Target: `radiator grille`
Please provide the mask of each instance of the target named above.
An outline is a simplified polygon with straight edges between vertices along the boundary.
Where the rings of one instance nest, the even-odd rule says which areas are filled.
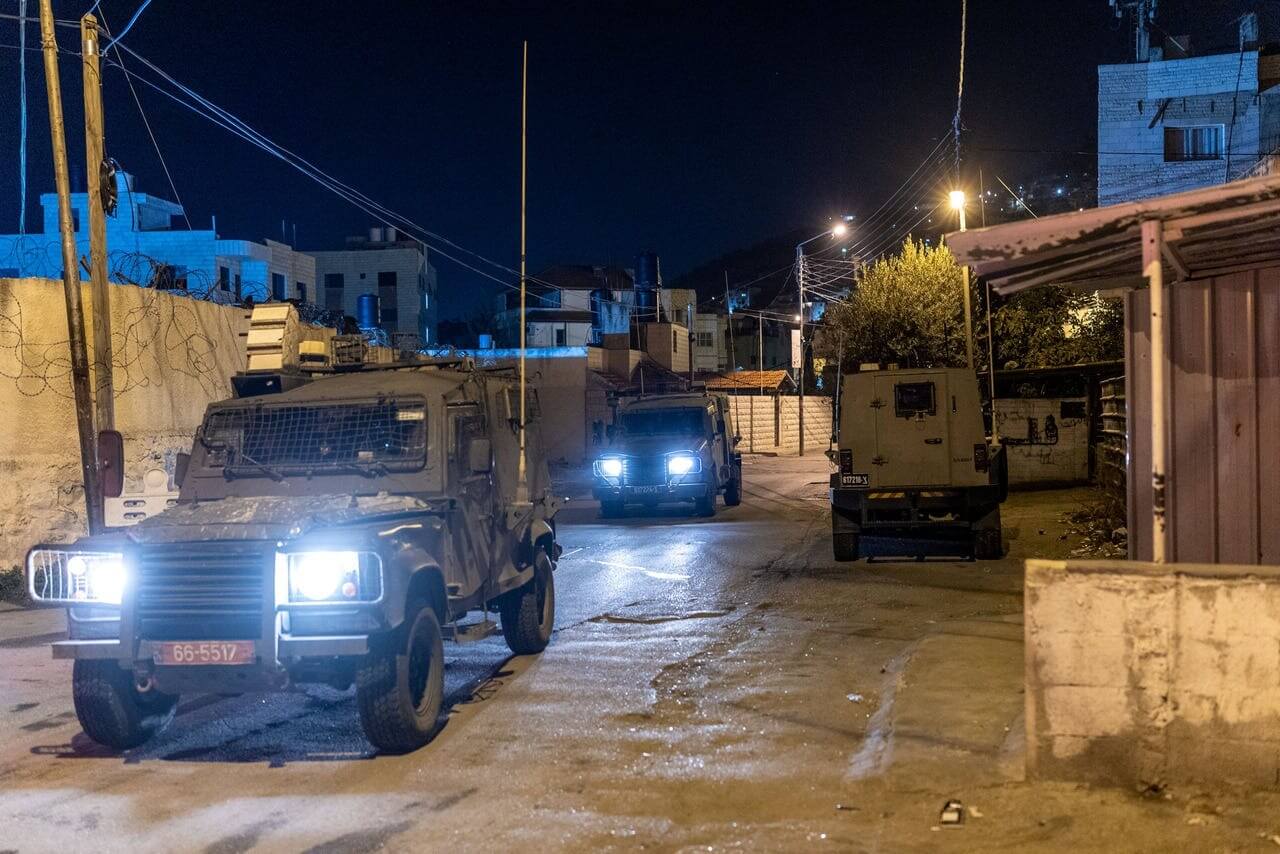
[[[266,586],[274,567],[274,553],[258,544],[216,543],[150,545],[142,548],[137,555],[138,582],[136,598],[139,637],[149,640],[234,640],[258,638],[262,633]]]
[[[624,470],[624,481],[626,485],[634,486],[651,485],[663,485],[667,483],[666,462],[665,457],[630,457],[626,459]]]

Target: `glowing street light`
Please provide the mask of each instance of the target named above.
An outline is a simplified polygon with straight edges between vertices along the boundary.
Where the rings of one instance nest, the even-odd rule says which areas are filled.
[[[848,231],[848,227],[843,221],[834,226],[831,233],[833,237],[843,237]]]
[[[962,190],[952,190],[949,194],[950,205],[952,209],[959,210],[963,210],[966,203],[966,193]]]

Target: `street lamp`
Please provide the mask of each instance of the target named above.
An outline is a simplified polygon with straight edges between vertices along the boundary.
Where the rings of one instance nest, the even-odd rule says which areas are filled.
[[[797,371],[799,395],[798,423],[799,431],[798,455],[803,456],[805,452],[804,415],[805,381],[805,349],[804,345],[805,319],[805,283],[804,246],[823,237],[842,238],[849,230],[847,223],[853,218],[847,215],[830,228],[796,245],[796,271],[799,294],[799,312],[796,317],[799,324],[800,348],[800,364]]]
[[[969,275],[969,269],[966,265],[962,268],[963,284],[963,294],[965,333],[966,363],[971,371],[974,366],[973,353],[972,314]],[[950,207],[958,212],[959,222],[959,231],[963,233],[966,229],[965,209],[966,195],[962,189],[956,189],[949,192]]]

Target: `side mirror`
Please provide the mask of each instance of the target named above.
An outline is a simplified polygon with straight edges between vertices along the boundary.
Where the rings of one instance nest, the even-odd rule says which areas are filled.
[[[490,439],[484,438],[477,438],[471,440],[468,447],[469,461],[469,467],[472,473],[481,474],[490,472],[492,467],[492,451]]]
[[[735,435],[732,440],[735,447],[737,445],[742,441],[742,437],[739,435]]]
[[[122,494],[124,482],[124,455],[122,434],[117,431],[99,431],[97,438],[97,454],[101,487],[103,496],[109,498],[118,498]]]
[[[175,456],[174,475],[173,479],[176,486],[180,489],[187,475],[191,457],[190,453],[180,452]]]

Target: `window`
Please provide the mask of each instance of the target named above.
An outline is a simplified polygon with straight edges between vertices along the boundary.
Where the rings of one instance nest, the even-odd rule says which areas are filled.
[[[561,347],[566,345],[567,341],[567,328],[563,326],[555,329],[555,346]]]
[[[326,309],[340,311],[344,309],[344,276],[340,273],[327,273],[324,275],[325,305]]]
[[[933,382],[922,382],[920,383],[899,383],[894,385],[895,413],[897,417],[911,418],[922,414],[932,416],[936,414],[935,386]]]
[[[273,300],[282,301],[287,298],[287,289],[286,280],[283,274],[277,273],[271,273],[272,294]]]
[[[1219,125],[1192,127],[1165,127],[1164,132],[1164,162],[1212,160],[1222,159],[1224,155],[1224,127]]]
[[[1083,419],[1087,417],[1086,402],[1084,401],[1062,400],[1060,406],[1060,417],[1065,420],[1070,419]]]
[[[394,271],[388,272],[384,271],[378,273],[378,291],[381,310],[381,323],[394,323],[398,321],[397,275]]]
[[[223,266],[219,266],[218,271],[218,288],[223,291],[229,290],[230,284],[230,272],[228,267]]]
[[[303,302],[307,302],[307,284],[299,281],[296,284],[298,298]]]
[[[713,348],[715,345],[715,337],[713,332],[707,331],[697,331],[696,345],[700,348]]]

